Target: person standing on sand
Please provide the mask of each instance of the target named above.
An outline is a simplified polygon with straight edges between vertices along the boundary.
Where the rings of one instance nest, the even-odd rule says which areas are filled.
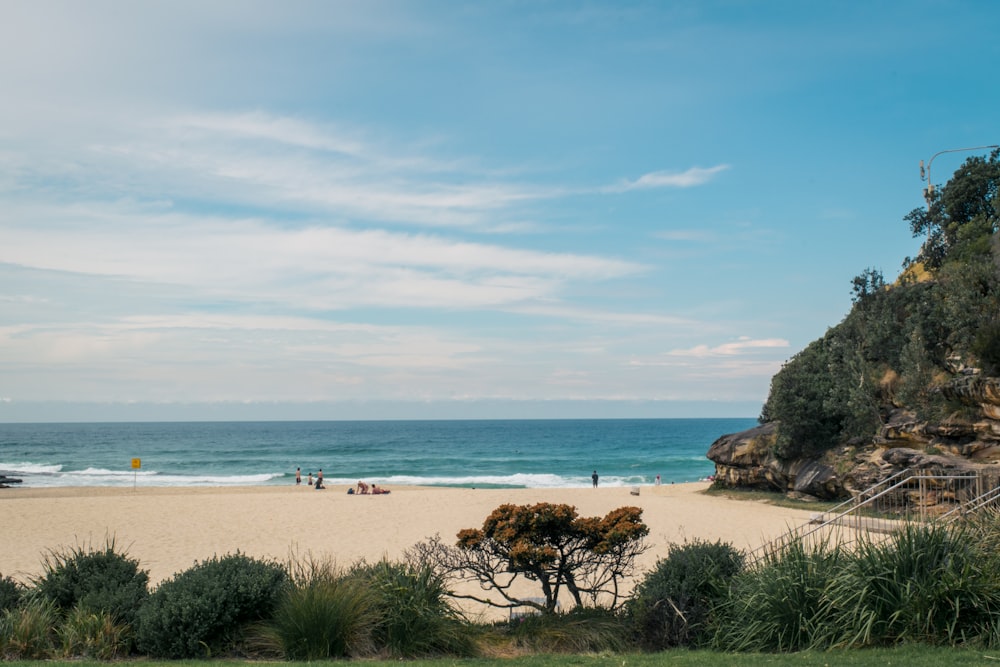
[[[598,471],[594,470],[592,476],[593,489],[598,487],[598,481],[599,477],[597,472]]]
[[[302,480],[301,476],[301,472],[299,467],[297,467],[295,475],[295,484],[297,485],[301,485]]]
[[[318,490],[323,489],[326,487],[323,485],[323,472],[321,468],[318,471],[317,476],[316,483],[314,488]]]

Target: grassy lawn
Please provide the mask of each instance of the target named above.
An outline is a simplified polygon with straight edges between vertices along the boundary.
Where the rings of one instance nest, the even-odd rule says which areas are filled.
[[[1000,665],[1000,651],[979,650],[945,647],[905,646],[898,648],[781,654],[729,654],[706,651],[691,651],[681,650],[650,654],[616,655],[536,655],[517,658],[493,659],[446,659],[405,661],[407,667],[551,667],[688,667],[704,667],[722,665],[738,665],[742,667],[882,667],[896,665],[903,667],[936,667],[940,665]],[[286,662],[253,662],[226,660],[184,661],[157,661],[142,659],[132,662],[137,667],[264,667],[297,664]],[[4,667],[106,667],[111,664],[124,664],[90,661],[57,661],[11,661],[2,663]],[[353,662],[364,667],[399,667],[399,660],[359,660]],[[352,661],[309,662],[310,667],[326,664],[345,666]]]

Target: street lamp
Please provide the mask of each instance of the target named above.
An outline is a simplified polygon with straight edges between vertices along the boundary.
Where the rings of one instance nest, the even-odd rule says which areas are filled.
[[[927,186],[924,190],[924,197],[929,211],[932,202],[934,190],[934,185],[931,179],[931,165],[934,159],[939,155],[946,153],[960,152],[976,150],[1000,148],[998,145],[986,145],[973,147],[943,150],[938,152],[931,156],[926,165],[926,170],[923,159],[920,162],[920,176],[922,181],[927,180]]]

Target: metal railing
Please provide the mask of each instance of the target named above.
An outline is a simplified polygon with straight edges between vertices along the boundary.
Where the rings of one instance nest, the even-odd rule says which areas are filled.
[[[753,564],[794,541],[848,545],[864,535],[892,532],[912,522],[925,522],[931,520],[949,521],[994,504],[1000,504],[1000,480],[997,475],[978,472],[957,473],[940,470],[923,470],[905,469],[896,473],[830,509],[814,515],[809,522],[791,529],[783,535],[747,554],[747,564]]]
[[[950,522],[960,518],[977,512],[982,509],[1000,504],[1000,484],[971,499],[965,503],[950,510],[941,516],[941,520]]]

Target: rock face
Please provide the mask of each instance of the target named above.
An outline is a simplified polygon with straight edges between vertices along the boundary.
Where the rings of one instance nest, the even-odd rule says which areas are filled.
[[[706,456],[716,464],[716,483],[735,488],[750,488],[774,490],[799,496],[833,500],[845,498],[905,469],[934,470],[971,474],[1000,479],[1000,378],[968,374],[960,376],[940,390],[947,398],[978,409],[980,417],[971,420],[954,417],[940,423],[930,423],[919,420],[913,412],[902,408],[886,407],[887,417],[879,431],[868,442],[831,450],[818,459],[779,460],[772,453],[778,425],[767,423],[746,431],[722,436],[711,445]]]
[[[781,461],[772,454],[777,424],[767,423],[743,432],[722,436],[711,445],[707,455],[716,465],[715,482],[735,488],[750,488],[788,492],[803,496],[821,498],[834,498],[843,494],[841,483],[832,467],[818,460],[803,460]]]

